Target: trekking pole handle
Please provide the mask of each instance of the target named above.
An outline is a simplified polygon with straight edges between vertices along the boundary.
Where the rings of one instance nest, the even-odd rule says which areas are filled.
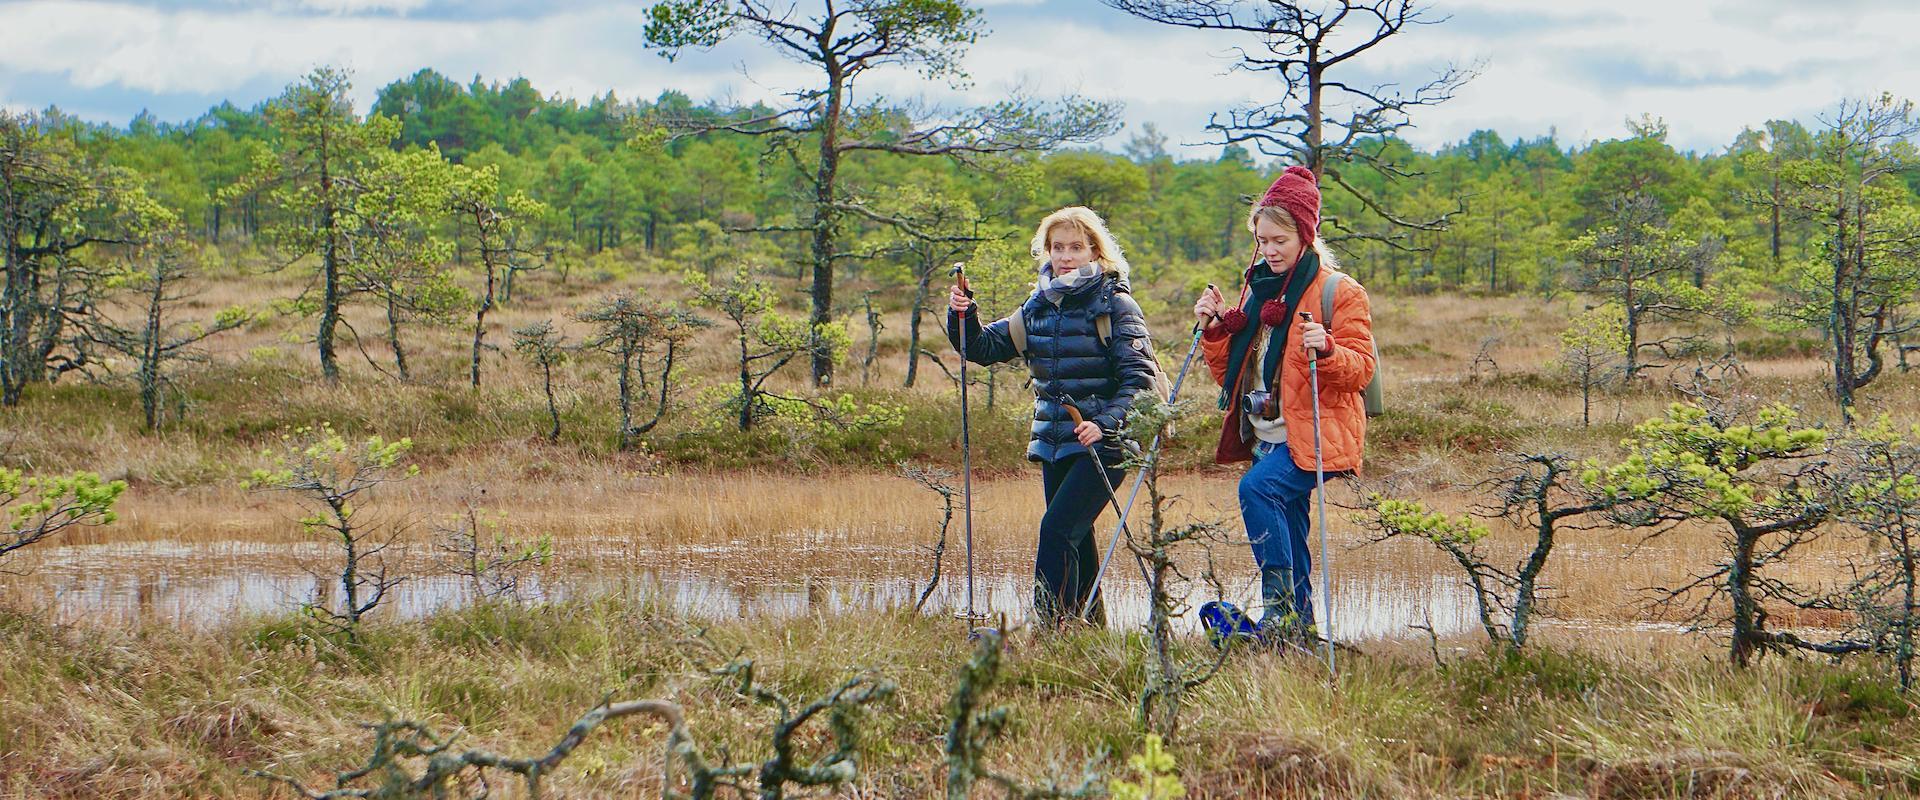
[[[1305,322],[1310,323],[1314,322],[1311,312],[1298,312],[1301,319]],[[1317,361],[1320,352],[1316,349],[1311,348],[1307,348],[1310,361]]]
[[[956,277],[956,285],[970,300],[975,296],[971,288],[964,271],[965,266],[964,262],[954,262],[949,274]],[[969,312],[963,311],[957,313],[963,317]],[[973,310],[970,306],[969,311]]]
[[[1196,320],[1191,331],[1192,333],[1197,334],[1204,330],[1205,324],[1203,321]],[[1206,286],[1207,291],[1217,291],[1216,285],[1210,282]],[[1219,319],[1218,315],[1212,315],[1215,320]]]

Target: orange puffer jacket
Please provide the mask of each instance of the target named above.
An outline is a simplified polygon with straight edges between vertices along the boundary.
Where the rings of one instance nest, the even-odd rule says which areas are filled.
[[[1348,275],[1335,290],[1330,353],[1319,358],[1323,464],[1326,471],[1357,471],[1361,467],[1367,423],[1362,395],[1375,370],[1369,299],[1363,288]],[[1297,326],[1281,361],[1279,381],[1268,375],[1267,385],[1281,387],[1282,413],[1289,433],[1287,443],[1295,464],[1303,470],[1314,470],[1313,416],[1308,358],[1299,342]],[[1214,460],[1222,464],[1250,460],[1255,439],[1241,437],[1241,393],[1230,391],[1225,425]],[[1202,353],[1217,385],[1225,381],[1232,337],[1223,326],[1215,326],[1202,339]],[[1332,272],[1324,267],[1302,295],[1301,309],[1320,315],[1320,298],[1324,296],[1324,282]],[[1257,369],[1257,347],[1248,347],[1248,369]],[[1248,288],[1243,285],[1241,299],[1243,304]]]

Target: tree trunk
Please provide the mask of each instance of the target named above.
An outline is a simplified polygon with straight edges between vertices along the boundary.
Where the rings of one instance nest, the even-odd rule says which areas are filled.
[[[1624,312],[1626,339],[1624,375],[1629,382],[1636,376],[1640,367],[1638,363],[1638,336],[1639,314],[1635,305],[1634,288],[1634,279],[1630,255],[1623,254],[1621,261],[1621,273],[1623,282]]]
[[[320,362],[324,378],[330,383],[339,382],[340,372],[335,351],[335,329],[340,315],[340,268],[336,234],[337,220],[325,126],[322,126],[320,154],[321,222],[324,239],[322,245],[323,293],[321,315],[317,337]]]
[[[360,621],[361,611],[359,600],[358,561],[357,543],[350,529],[345,531],[335,531],[340,536],[344,550],[344,557],[341,578],[342,593],[345,603],[343,616],[347,619],[349,625],[356,625]],[[345,527],[343,501],[333,501],[332,511],[337,522]]]
[[[490,253],[488,242],[483,233],[480,243],[482,264],[485,274],[485,284],[480,304],[476,311],[476,320],[471,351],[470,374],[471,387],[476,388],[480,387],[480,372],[482,352],[485,329],[484,320],[494,303],[496,271],[493,261],[494,255]]]
[[[1831,300],[1829,307],[1829,334],[1834,354],[1833,368],[1835,397],[1844,419],[1850,421],[1852,417],[1853,397],[1853,310],[1849,301],[1849,260],[1850,248],[1847,242],[1847,209],[1844,197],[1836,213],[1836,229],[1830,288]]]
[[[1536,513],[1540,516],[1536,531],[1536,545],[1517,576],[1518,584],[1510,634],[1512,647],[1517,650],[1525,646],[1537,591],[1537,581],[1555,544],[1555,526],[1557,521],[1548,508],[1548,498],[1557,477],[1551,465],[1540,486],[1540,492],[1536,499]]]
[[[738,422],[740,430],[744,432],[750,429],[752,422],[752,410],[754,395],[749,368],[748,342],[745,328],[742,324],[739,333],[739,356],[740,404]]]
[[[862,367],[862,386],[869,386],[871,377],[871,368],[877,356],[877,340],[880,329],[880,319],[874,310],[872,303],[872,293],[868,292],[864,296],[865,315],[869,329],[869,346]]]
[[[560,419],[557,406],[557,402],[553,388],[552,367],[551,363],[542,362],[543,385],[550,417],[551,426],[547,437],[550,443],[557,443],[560,431]]]
[[[405,353],[400,336],[400,327],[399,310],[394,297],[389,293],[387,305],[388,338],[390,346],[393,351],[397,373],[401,381],[406,382],[410,381],[410,377]]]
[[[920,360],[920,333],[925,304],[930,292],[932,275],[923,271],[918,280],[914,297],[910,307],[908,361],[906,376],[903,385],[906,389],[913,387],[917,378],[917,371]]]
[[[1770,181],[1770,238],[1771,254],[1773,262],[1776,266],[1780,263],[1781,255],[1781,210],[1780,181],[1776,170]]]
[[[830,62],[826,65],[828,80],[823,118],[819,128],[820,137],[815,187],[812,252],[811,325],[814,330],[832,322],[833,274],[833,258],[838,214],[833,205],[837,200],[836,180],[839,156],[838,141],[842,113],[843,81],[838,65]],[[815,346],[811,357],[812,377],[815,387],[831,386],[833,377],[832,353]]]
[[[633,348],[623,343],[620,352],[621,363],[618,378],[618,386],[620,419],[619,450],[624,451],[629,450],[632,444],[631,407],[631,374],[633,366]]]
[[[142,406],[146,431],[151,432],[157,428],[157,408],[160,378],[161,344],[161,313],[165,282],[161,274],[162,266],[156,266],[152,274],[153,286],[149,296],[149,306],[142,340],[139,376]]]
[[[1582,372],[1582,421],[1583,427],[1590,427],[1590,401],[1593,379],[1591,366],[1587,366]]]
[[[1920,613],[1920,605],[1916,605],[1917,574],[1911,528],[1903,507],[1895,502],[1895,535],[1890,537],[1896,552],[1901,573],[1902,605],[1897,617],[1896,660],[1902,694],[1910,691],[1912,684],[1912,662],[1914,658],[1914,631],[1916,615]],[[1889,456],[1887,464],[1890,476],[1900,474],[1900,469]]]
[[[635,435],[646,433],[655,427],[663,418],[668,405],[669,391],[672,385],[671,376],[675,362],[676,346],[675,340],[668,338],[660,384],[659,399],[652,419],[634,429]]]
[[[1752,596],[1754,553],[1759,539],[1737,523],[1728,522],[1733,525],[1736,538],[1734,560],[1727,577],[1728,592],[1732,603],[1732,628],[1731,661],[1736,667],[1743,668],[1749,666],[1760,643],[1760,637],[1757,601]]]

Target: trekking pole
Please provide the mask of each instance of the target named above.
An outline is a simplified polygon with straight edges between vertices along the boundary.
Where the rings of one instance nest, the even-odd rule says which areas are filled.
[[[1144,464],[1136,476],[1125,504],[1120,509],[1119,519],[1114,535],[1101,560],[1093,582],[1093,593],[1098,594],[1106,570],[1115,552],[1120,535],[1123,531],[1132,506],[1142,488],[1149,466],[1157,466],[1157,454],[1163,438],[1157,433],[1148,450],[1148,459],[1152,464]],[[1169,392],[1168,404],[1176,403],[1181,388],[1201,341],[1204,330],[1202,324],[1196,323],[1193,329],[1191,344]],[[1083,621],[1091,606],[1082,612]]]
[[[970,427],[967,380],[967,350],[968,335],[967,314],[977,311],[970,302],[967,310],[957,312],[960,363],[959,370],[963,464],[964,527],[965,533],[967,585],[965,618],[969,621],[969,627],[980,618],[975,604],[975,562],[973,537],[970,453]],[[964,273],[964,262],[956,262],[949,273],[957,278],[957,285],[970,300],[973,296]]]
[[[1327,545],[1326,501],[1324,495],[1325,478],[1322,449],[1322,428],[1317,367],[1318,351],[1309,347],[1308,352],[1313,414],[1313,427],[1315,470],[1315,487],[1321,555],[1322,575],[1323,618],[1326,624],[1324,638],[1330,678],[1335,672],[1335,658],[1332,637],[1332,594],[1330,565],[1331,553]],[[1300,311],[1300,318],[1306,322],[1313,322],[1312,314]]]
[[[1124,514],[1116,493],[1105,471],[1105,466],[1099,459],[1097,446],[1088,448],[1088,454],[1093,460],[1102,484],[1110,503],[1117,513],[1122,514],[1121,524],[1117,536],[1126,536],[1130,538],[1130,534],[1125,527]],[[1055,400],[1065,407],[1076,428],[1085,420],[1070,396],[1063,395]],[[1084,621],[1092,604],[1098,585],[1096,575],[1096,583],[1088,595],[1087,607],[1083,609],[1080,616]],[[1135,559],[1142,575],[1143,581],[1151,581],[1144,562],[1136,552]],[[1110,544],[1109,556],[1113,550]]]

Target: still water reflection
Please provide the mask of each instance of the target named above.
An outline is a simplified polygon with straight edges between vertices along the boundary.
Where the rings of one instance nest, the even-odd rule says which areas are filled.
[[[521,596],[543,600],[613,591],[650,600],[691,616],[717,619],[791,616],[911,608],[924,588],[928,566],[923,554],[897,552],[849,542],[810,541],[802,566],[781,568],[759,546],[718,544],[652,549],[627,541],[568,541],[571,560],[525,578]],[[27,574],[0,578],[0,590],[10,601],[48,607],[61,621],[109,624],[146,618],[203,628],[241,614],[283,611],[307,602],[335,602],[336,580],[324,578],[329,552],[323,545],[228,542],[189,545],[163,541],[47,548],[35,554]],[[1337,638],[1353,640],[1423,636],[1411,626],[1430,626],[1440,637],[1471,631],[1475,625],[1469,592],[1453,578],[1420,570],[1377,570],[1336,577],[1332,621]],[[394,589],[385,611],[411,618],[470,602],[475,593],[466,581],[434,567],[434,554],[417,552],[401,556],[414,577]],[[984,557],[976,587],[976,602],[988,614],[1023,621],[1031,602],[1030,582],[1020,555],[1001,552]],[[1143,625],[1147,613],[1146,592],[1137,572],[1121,568],[1108,575],[1110,625]],[[965,608],[966,592],[957,557],[950,553],[945,577],[927,604],[945,614]],[[1228,599],[1245,604],[1255,595],[1252,569],[1223,576]],[[1213,598],[1209,589],[1192,596],[1194,605]],[[1191,613],[1180,619],[1181,628],[1192,629]]]

